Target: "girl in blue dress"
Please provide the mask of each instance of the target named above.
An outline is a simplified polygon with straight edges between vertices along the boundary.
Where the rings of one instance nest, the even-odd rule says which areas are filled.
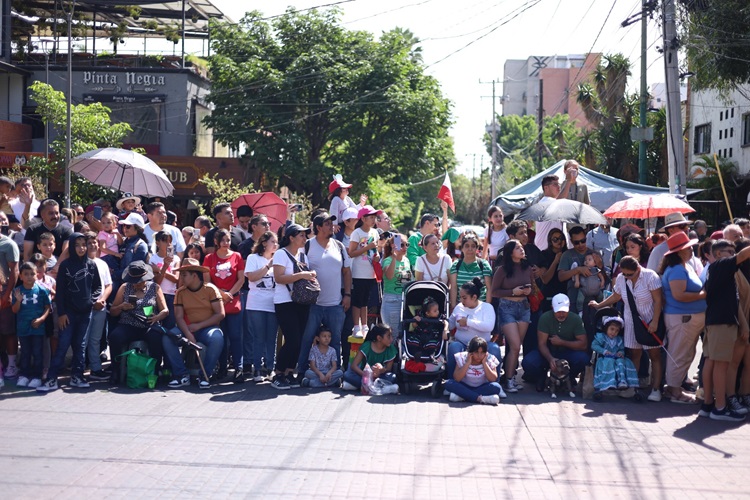
[[[625,355],[624,339],[620,334],[624,327],[623,319],[615,316],[603,318],[604,332],[596,333],[591,349],[599,354],[594,371],[594,387],[596,391],[602,391],[610,389],[625,389],[631,387],[638,387],[638,377],[634,365]]]

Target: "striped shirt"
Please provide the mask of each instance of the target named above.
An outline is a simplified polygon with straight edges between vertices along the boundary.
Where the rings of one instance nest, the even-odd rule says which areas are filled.
[[[623,274],[618,275],[615,281],[614,292],[621,296],[624,306],[624,321],[625,325],[624,332],[625,347],[632,349],[639,349],[637,348],[649,349],[653,347],[641,346],[635,339],[632,315],[630,309],[626,287],[631,290],[635,301],[637,311],[643,321],[650,323],[653,318],[654,312],[654,303],[651,291],[662,289],[662,283],[659,276],[656,272],[641,266],[639,277],[635,284],[625,278]]]
[[[490,264],[484,259],[477,258],[475,262],[469,264],[459,259],[452,264],[450,270],[450,274],[457,275],[457,287],[459,288],[465,283],[469,282],[475,277],[479,277],[484,285],[485,281],[485,277],[492,277],[492,270]],[[479,300],[483,302],[486,298],[486,288],[483,287]],[[460,269],[458,269],[458,264],[461,263]]]

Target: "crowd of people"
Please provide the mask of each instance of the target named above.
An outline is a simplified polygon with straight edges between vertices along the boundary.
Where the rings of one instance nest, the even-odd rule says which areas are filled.
[[[442,201],[443,216],[424,214],[412,235],[398,233],[385,212],[371,207],[363,194],[356,203],[348,196],[352,186],[337,175],[329,186],[331,206],[313,211],[308,227],[295,223],[294,214],[274,232],[267,216],[244,205],[235,211],[225,202],[183,227],[163,203],[124,193],[113,203],[106,199],[62,209],[54,199],[36,200],[30,178],[0,178],[0,324],[5,379],[16,379],[15,385],[45,392],[56,390],[69,348],[72,352],[70,387],[87,388],[92,380],[121,385],[121,356],[133,342],[143,341],[169,389],[192,384],[183,347],[187,342],[202,345],[204,371],[195,382],[202,389],[217,383],[269,383],[278,391],[304,386],[357,389],[375,379],[391,385],[397,381],[404,287],[413,280],[440,282],[448,289],[445,310],[435,301],[425,303],[416,320],[441,320],[440,332],[450,343],[436,362],[445,368],[446,390],[452,400],[494,404],[528,386],[544,391],[549,379],[563,369],[579,385],[593,350],[598,356],[594,385],[597,391],[647,388],[647,400],[701,405],[698,415],[719,420],[741,421],[750,409],[750,370],[740,370],[750,355],[750,221],[741,218],[708,236],[704,221],[689,222],[680,212],[666,215],[661,231],[650,235],[633,223],[587,227],[556,222],[507,221],[500,207],[489,207],[486,235],[449,227],[448,206]],[[562,197],[589,203],[587,186],[577,179],[578,163],[567,162],[563,183],[555,175],[543,178],[541,203]],[[700,338],[704,348],[697,382],[687,377]],[[663,342],[646,345],[642,335],[664,333]],[[597,310],[614,310],[602,320]]]

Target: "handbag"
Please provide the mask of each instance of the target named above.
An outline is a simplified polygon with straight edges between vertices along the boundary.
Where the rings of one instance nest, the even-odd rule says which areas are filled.
[[[633,323],[634,335],[637,342],[642,345],[651,347],[662,346],[666,333],[666,327],[664,321],[664,314],[662,313],[659,318],[659,324],[655,333],[649,332],[649,326],[640,316],[637,310],[633,294],[625,282],[626,290]]]
[[[120,357],[126,357],[127,369],[127,376],[126,383],[129,388],[144,388],[149,387],[149,377],[155,377],[156,359],[141,353],[137,349],[133,349],[121,354]]]
[[[530,307],[530,311],[533,313],[537,312],[540,309],[541,305],[545,299],[545,297],[541,290],[536,283],[535,279],[532,283],[532,293],[528,297]]]
[[[293,303],[304,305],[311,305],[316,304],[320,291],[320,286],[317,279],[309,280],[302,279],[293,282],[291,289],[287,283],[287,288],[290,292]],[[293,265],[293,272],[295,273],[308,271],[309,269],[306,263],[297,261],[285,248],[284,250],[292,261]]]

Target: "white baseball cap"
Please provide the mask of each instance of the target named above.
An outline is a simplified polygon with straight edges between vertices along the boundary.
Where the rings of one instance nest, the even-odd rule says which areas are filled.
[[[350,207],[345,210],[342,215],[341,220],[344,221],[351,219],[358,219],[358,209],[354,207]]]
[[[552,299],[552,308],[555,313],[560,312],[568,312],[570,305],[570,301],[567,295],[561,293],[556,295]]]

